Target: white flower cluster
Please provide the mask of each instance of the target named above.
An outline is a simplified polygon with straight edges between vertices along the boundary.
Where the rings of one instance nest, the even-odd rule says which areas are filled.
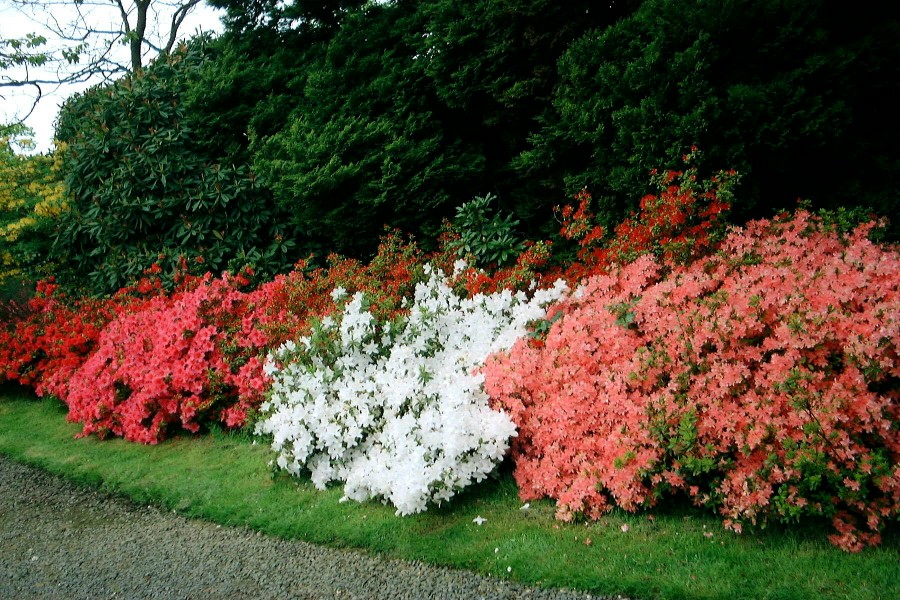
[[[257,423],[257,433],[272,435],[278,466],[296,474],[308,471],[319,489],[334,481],[345,481],[345,497],[359,501],[378,497],[394,505],[400,515],[424,511],[428,502],[440,503],[471,483],[484,479],[502,459],[516,428],[507,415],[490,409],[478,369],[491,353],[509,349],[518,338],[526,334],[528,322],[544,318],[547,306],[563,297],[566,287],[561,281],[552,289],[536,291],[530,299],[523,293],[502,292],[465,299],[453,294],[443,273],[426,266],[427,280],[417,286],[408,317],[396,324],[379,324],[367,309],[362,293],[352,296],[336,319],[325,318],[308,338],[281,346],[269,359],[266,367],[274,382],[268,399],[262,406],[263,419]]]

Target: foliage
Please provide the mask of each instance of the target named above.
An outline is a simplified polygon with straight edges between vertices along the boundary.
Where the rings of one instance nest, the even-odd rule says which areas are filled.
[[[528,234],[535,237],[547,233],[542,230],[550,216],[548,202],[568,194],[568,190],[558,189],[549,194],[539,193],[535,183],[547,175],[542,171],[514,171],[514,159],[528,148],[528,138],[535,131],[537,119],[549,109],[554,89],[558,83],[557,62],[572,41],[594,28],[604,28],[635,11],[638,2],[626,0],[615,0],[599,4],[590,0],[559,2],[544,0],[475,0],[464,2],[438,0],[418,3],[422,32],[411,39],[429,80],[429,85],[453,118],[448,124],[458,136],[479,149],[484,158],[481,190],[491,190],[506,200]]]
[[[463,204],[457,209],[453,227],[459,232],[459,237],[450,244],[461,258],[474,258],[474,264],[485,267],[493,264],[500,265],[508,262],[523,250],[522,242],[516,239],[514,228],[520,223],[510,215],[503,215],[498,211],[489,217],[490,203],[497,198],[488,193]]]
[[[739,532],[745,523],[787,522],[813,515],[831,517],[837,531],[830,540],[849,551],[880,542],[879,531],[900,513],[900,412],[900,348],[900,258],[895,247],[875,245],[866,238],[870,224],[842,239],[807,212],[759,222],[731,231],[716,254],[666,272],[651,254],[585,282],[572,298],[554,309],[563,312],[540,343],[520,339],[510,353],[493,356],[485,365],[485,387],[496,407],[509,411],[519,430],[513,450],[522,499],[550,496],[558,501],[558,515],[566,520],[580,514],[595,519],[615,504],[629,511],[656,505],[664,497],[684,493],[697,504],[718,509],[728,528]]]
[[[369,256],[384,224],[416,234],[426,248],[432,249],[442,222],[461,201],[485,190],[504,195],[528,235],[542,231],[550,214],[547,196],[534,197],[528,179],[511,170],[510,161],[524,149],[536,116],[546,109],[556,79],[555,64],[569,41],[592,26],[605,25],[633,9],[630,2],[617,1],[600,9],[589,2],[555,3],[538,0],[410,3],[317,2],[245,3],[216,0],[229,11],[226,30],[228,65],[202,89],[230,89],[234,93],[220,97],[231,122],[214,114],[211,119],[240,134],[231,137],[240,146],[240,135],[249,132],[254,169],[264,177],[280,205],[294,214],[294,222],[324,248],[352,256]],[[235,97],[244,97],[252,106],[233,107]]]
[[[52,266],[47,260],[49,249],[49,237],[55,219],[67,209],[60,172],[60,161],[64,150],[60,148],[50,155],[24,155],[16,152],[13,137],[2,137],[0,141],[0,239],[4,243],[0,253],[0,285],[15,281],[32,280],[51,275]],[[8,133],[28,135],[27,129]]]
[[[433,239],[459,197],[471,197],[478,182],[483,161],[476,148],[460,140],[433,93],[408,37],[416,18],[411,3],[385,5],[371,5],[345,15],[341,28],[323,46],[322,53],[297,78],[302,82],[290,120],[281,131],[253,145],[254,169],[266,180],[280,206],[292,213],[295,225],[333,252],[359,257],[371,255],[384,225]]]
[[[5,70],[17,66],[40,66],[46,63],[49,57],[39,49],[48,41],[45,37],[29,32],[24,38],[0,39],[0,70]],[[0,85],[10,84],[5,73],[0,81]]]
[[[364,5],[369,0],[285,0],[277,2],[270,0],[209,0],[211,5],[226,10],[225,24],[227,29],[226,34],[254,34],[266,30],[283,32],[293,30],[298,30],[304,33],[317,32],[325,37],[340,25],[347,13]]]
[[[235,164],[249,164],[253,158],[249,148],[252,140],[268,137],[284,127],[302,92],[309,65],[320,59],[322,51],[317,37],[304,31],[280,30],[259,29],[238,34],[228,32],[205,43],[203,49],[205,59],[186,84],[182,96],[185,114],[190,116],[194,135],[198,143],[213,156],[222,157],[222,161]]]
[[[743,193],[732,217],[737,221],[772,215],[772,209],[793,203],[799,197],[811,199],[816,207],[867,206],[882,216],[897,212],[898,171],[897,148],[888,123],[896,122],[900,75],[895,57],[898,53],[898,21],[870,7],[856,12],[833,0],[807,2],[771,0],[722,3],[674,3],[663,0],[649,0],[610,27],[594,29],[573,42],[561,58],[553,108],[543,116],[543,125],[517,163],[523,177],[535,171],[545,174],[548,191],[589,189],[607,230],[633,209],[647,171],[653,167],[677,168],[678,158],[694,143],[704,149],[709,164],[728,164],[744,174]]]
[[[426,280],[417,285],[407,318],[386,322],[377,320],[368,309],[364,294],[356,292],[337,313],[318,322],[312,334],[279,347],[267,368],[274,378],[271,395],[261,409],[264,417],[257,425],[256,432],[272,435],[278,466],[296,475],[309,470],[314,484],[322,490],[331,481],[343,481],[345,496],[358,501],[381,497],[395,506],[399,515],[425,511],[428,503],[446,501],[463,488],[486,477],[504,457],[515,428],[504,413],[489,410],[476,369],[491,352],[509,348],[530,321],[542,317],[547,304],[562,297],[564,286],[538,293],[529,300],[522,291],[514,295],[508,291],[465,299],[453,294],[445,275],[426,265]],[[346,292],[337,287],[332,296],[344,299]]]
[[[728,4],[614,1],[600,6],[586,1],[502,0],[364,3],[360,2],[219,2],[230,10],[223,58],[196,91],[197,107],[210,118],[204,138],[214,139],[214,127],[228,134],[218,139],[250,161],[294,223],[313,238],[307,244],[362,258],[371,254],[384,224],[416,234],[424,248],[432,249],[441,224],[464,199],[489,192],[502,198],[526,238],[541,239],[553,234],[552,206],[584,188],[592,197],[599,225],[608,233],[638,208],[650,168],[680,169],[680,157],[696,144],[707,152],[697,166],[701,177],[708,178],[714,165],[732,165],[744,175],[744,192],[729,217],[736,224],[808,197],[817,209],[864,207],[884,216],[896,212],[898,155],[889,133],[898,99],[897,22],[869,9],[849,12],[835,0],[738,2]],[[896,239],[896,224],[887,234]]]
[[[84,286],[94,292],[109,293],[136,279],[153,264],[162,261],[170,271],[184,256],[190,263],[215,272],[251,265],[261,273],[276,273],[291,265],[294,244],[279,214],[246,166],[220,164],[194,137],[192,119],[183,109],[181,95],[203,61],[202,43],[197,42],[139,72],[70,100],[59,117],[58,134],[68,145],[63,167],[71,211],[60,220],[51,255],[68,268],[59,273],[62,283]]]

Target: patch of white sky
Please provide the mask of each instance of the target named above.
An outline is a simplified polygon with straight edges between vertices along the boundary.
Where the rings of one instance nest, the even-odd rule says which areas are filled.
[[[52,149],[55,122],[61,105],[67,97],[101,81],[95,78],[75,83],[62,84],[44,83],[40,85],[40,95],[34,86],[0,87],[0,123],[7,124],[21,122],[32,129],[36,152],[45,152]],[[78,18],[74,0],[35,0],[31,10],[24,10],[11,0],[0,0],[0,39],[22,39],[30,33],[47,37],[46,50],[59,49],[63,44],[47,26],[54,22],[63,27]],[[117,30],[122,26],[115,0],[86,0],[80,4],[87,25],[96,30]],[[192,10],[179,29],[181,40],[201,32],[221,32],[221,12],[202,2]],[[59,80],[60,76],[85,66],[84,64],[68,65],[63,62],[47,64],[43,67],[29,67],[27,74],[23,68],[9,67],[3,74],[5,80],[39,79],[51,82]],[[171,11],[165,11],[167,2],[159,1],[157,13],[150,16],[158,21],[153,25],[166,31],[171,21]],[[112,50],[116,53],[116,59],[124,64],[128,62],[129,53],[127,45],[118,45]],[[88,38],[85,43],[97,47],[105,41],[98,38]],[[125,0],[124,5],[134,5],[131,1]]]

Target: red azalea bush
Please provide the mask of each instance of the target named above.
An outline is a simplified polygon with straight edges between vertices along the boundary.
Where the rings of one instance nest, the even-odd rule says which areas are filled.
[[[586,189],[574,196],[577,204],[554,208],[561,225],[560,237],[577,243],[576,258],[544,274],[545,281],[562,277],[573,285],[590,276],[602,273],[612,266],[628,263],[646,253],[652,253],[665,265],[685,264],[707,254],[715,249],[725,230],[724,217],[730,209],[734,187],[741,178],[734,170],[721,171],[707,180],[699,178],[698,170],[694,163],[701,153],[694,147],[682,158],[686,168],[681,171],[651,172],[651,182],[658,192],[645,195],[640,201],[640,211],[621,222],[609,238],[605,235],[590,207],[592,198]]]
[[[849,551],[878,543],[883,523],[900,515],[900,255],[895,247],[882,247],[867,241],[868,225],[843,239],[801,210],[794,217],[755,222],[730,232],[717,254],[665,273],[657,259],[647,255],[611,272],[588,279],[578,293],[558,307],[558,317],[541,345],[521,340],[508,355],[494,356],[485,367],[485,387],[496,405],[508,411],[520,430],[513,447],[516,477],[523,500],[547,496],[557,499],[559,518],[598,517],[614,502],[628,511],[653,505],[666,494],[685,493],[698,504],[717,508],[735,532],[745,523],[823,515],[831,518],[838,532],[829,539]]]
[[[63,396],[69,378],[83,363],[94,349],[101,331],[116,315],[136,308],[149,296],[158,294],[160,290],[157,279],[143,278],[139,284],[141,292],[136,287],[125,289],[113,297],[104,299],[72,297],[64,293],[52,279],[38,283],[34,297],[28,300],[24,308],[0,323],[0,380],[14,381],[33,387],[39,396],[51,394]]]

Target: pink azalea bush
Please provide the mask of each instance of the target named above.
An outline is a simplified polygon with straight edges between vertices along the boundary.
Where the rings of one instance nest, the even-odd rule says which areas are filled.
[[[260,402],[266,382],[263,376],[258,343],[265,341],[251,335],[235,336],[241,332],[242,316],[248,311],[248,297],[228,275],[217,279],[207,275],[187,289],[168,296],[157,296],[139,310],[124,313],[109,323],[100,333],[96,348],[71,378],[59,397],[69,405],[69,420],[84,423],[83,435],[95,433],[102,437],[112,435],[143,443],[157,443],[174,423],[189,431],[198,431],[203,420],[218,420],[229,426],[243,423],[247,412]]]
[[[667,271],[650,255],[586,280],[573,296],[556,307],[545,340],[520,340],[509,353],[494,354],[485,365],[485,387],[495,406],[508,411],[520,431],[513,444],[516,477],[523,500],[547,496],[557,500],[559,518],[598,517],[614,504],[630,511],[656,504],[664,495],[687,494],[696,504],[717,508],[728,527],[739,533],[743,524],[821,515],[831,518],[837,530],[830,541],[849,551],[876,544],[885,522],[900,515],[900,257],[896,248],[877,246],[866,239],[870,224],[842,239],[801,210],[794,217],[755,222],[729,233],[717,254]]]

